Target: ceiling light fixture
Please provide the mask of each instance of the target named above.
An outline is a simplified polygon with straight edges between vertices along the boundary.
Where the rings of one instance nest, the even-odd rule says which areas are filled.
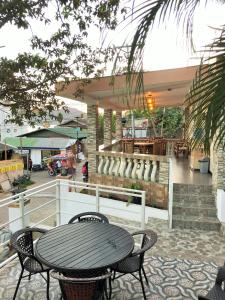
[[[155,99],[152,95],[151,93],[148,93],[145,98],[146,98],[147,109],[152,111],[155,107]]]

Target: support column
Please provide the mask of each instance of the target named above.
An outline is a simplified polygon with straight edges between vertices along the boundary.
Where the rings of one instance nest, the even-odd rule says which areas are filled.
[[[88,164],[88,168],[89,174],[97,172],[96,171],[97,165],[96,156],[94,152],[94,151],[98,150],[99,145],[98,132],[98,106],[96,105],[87,105],[87,136]]]
[[[111,144],[112,142],[112,110],[110,109],[105,109],[104,112],[104,146],[107,146]]]
[[[122,112],[116,111],[116,139],[117,141],[122,139]]]

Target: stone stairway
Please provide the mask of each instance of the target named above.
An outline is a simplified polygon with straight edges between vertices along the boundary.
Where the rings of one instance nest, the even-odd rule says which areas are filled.
[[[212,191],[212,186],[200,185],[174,184],[173,193],[173,220],[172,227],[175,228],[190,229],[194,229],[212,231],[220,231],[220,223],[216,215],[216,211],[215,200]]]

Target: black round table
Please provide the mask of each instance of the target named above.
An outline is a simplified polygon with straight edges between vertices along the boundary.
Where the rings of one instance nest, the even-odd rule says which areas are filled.
[[[55,228],[49,231],[45,234],[37,241],[35,249],[37,258],[44,264],[52,268],[62,272],[75,272],[92,271],[106,268],[122,260],[131,254],[134,246],[134,241],[132,235],[122,228],[111,224],[95,223],[84,223],[67,224]]]

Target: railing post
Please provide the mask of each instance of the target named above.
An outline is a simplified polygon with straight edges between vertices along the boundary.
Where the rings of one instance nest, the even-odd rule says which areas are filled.
[[[25,226],[25,219],[24,212],[25,214],[24,203],[24,196],[22,193],[19,197],[19,207],[20,211],[21,223],[22,228],[26,227]]]
[[[141,200],[142,200],[141,203],[141,229],[144,230],[145,228],[145,208],[146,196],[146,192],[144,191],[142,191]]]
[[[60,198],[60,180],[58,180],[56,186],[56,226],[59,226],[61,223],[61,213]]]
[[[99,212],[100,208],[99,197],[99,187],[100,186],[96,185],[96,212]]]
[[[173,159],[169,158],[169,195],[168,195],[169,197],[168,202],[169,200],[168,207],[168,219],[169,223],[168,225],[171,230],[172,228],[172,222],[173,206],[173,179],[172,175],[173,176],[172,164],[172,160]]]

